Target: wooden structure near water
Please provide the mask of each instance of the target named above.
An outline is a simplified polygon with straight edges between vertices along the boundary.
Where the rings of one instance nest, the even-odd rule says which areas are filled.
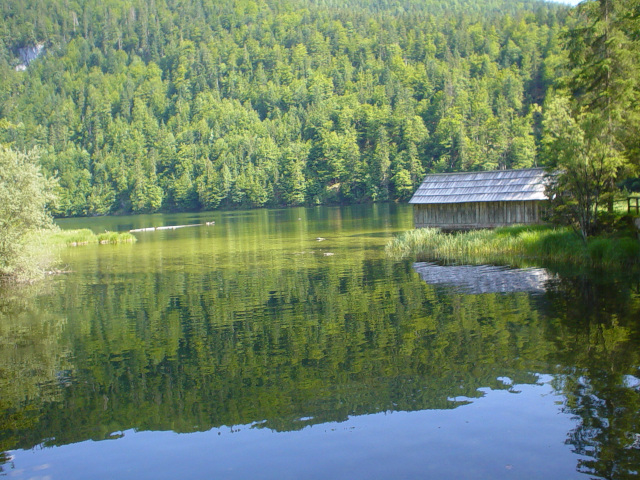
[[[541,168],[427,175],[412,197],[409,203],[414,205],[414,224],[415,228],[436,227],[445,230],[464,230],[505,226],[516,224],[535,224],[543,222],[541,216],[547,198],[545,194],[546,172]]]

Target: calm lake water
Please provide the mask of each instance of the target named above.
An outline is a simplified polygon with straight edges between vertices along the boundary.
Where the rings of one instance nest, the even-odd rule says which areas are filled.
[[[445,267],[423,262],[387,259],[383,248],[392,236],[413,227],[409,206],[377,205],[349,207],[243,211],[62,220],[63,228],[89,227],[95,232],[215,221],[215,225],[137,233],[136,245],[70,247],[61,254],[69,273],[49,278],[45,284],[0,295],[0,452],[0,475],[28,479],[162,479],[166,478],[277,479],[513,479],[636,478],[640,467],[640,277],[623,271],[617,276],[532,269],[523,272],[490,267]]]

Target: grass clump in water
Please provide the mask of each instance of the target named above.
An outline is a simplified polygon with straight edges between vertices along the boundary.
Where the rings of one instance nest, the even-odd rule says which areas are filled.
[[[93,242],[92,241],[95,236],[91,230],[87,229],[65,230],[61,230],[55,229],[50,232],[47,239],[54,245],[64,245],[69,246],[86,245]]]
[[[48,234],[48,240],[53,245],[76,246],[92,244],[108,244],[133,243],[137,241],[137,238],[129,232],[105,232],[97,235],[88,229],[77,229],[75,230],[55,230]]]
[[[420,257],[454,263],[480,264],[487,263],[526,266],[542,263],[551,264],[569,264],[599,267],[617,266],[640,263],[640,243],[637,239],[629,237],[598,237],[590,239],[586,244],[570,228],[556,228],[548,226],[534,225],[536,226],[517,226],[498,228],[494,230],[477,230],[465,232],[445,233],[438,229],[428,228],[409,231],[392,240],[386,247],[387,254],[395,258]]]
[[[120,233],[116,232],[105,232],[97,235],[98,243],[103,244],[135,243],[138,239],[132,234],[128,232],[124,232]]]

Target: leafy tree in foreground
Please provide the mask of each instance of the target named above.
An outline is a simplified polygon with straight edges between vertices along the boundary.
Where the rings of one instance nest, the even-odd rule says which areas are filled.
[[[584,239],[596,232],[598,225],[598,207],[606,203],[612,212],[616,181],[637,167],[632,138],[637,130],[635,110],[640,96],[637,81],[639,48],[636,30],[637,17],[634,13],[638,0],[593,0],[584,2],[572,12],[571,26],[564,35],[567,57],[568,75],[559,81],[569,89],[547,98],[544,116],[542,145],[550,166],[561,172],[553,186],[556,216],[563,222],[575,225]]]
[[[574,225],[580,232],[584,240],[596,231],[598,224],[598,208],[606,197],[612,195],[618,170],[624,163],[622,156],[613,148],[608,140],[607,130],[602,127],[603,119],[597,115],[588,113],[572,116],[570,112],[570,101],[566,96],[555,95],[545,107],[543,145],[546,155],[550,160],[549,165],[560,172],[551,186],[551,196],[556,217],[559,222]]]
[[[28,236],[36,229],[52,226],[51,218],[46,206],[53,198],[53,183],[43,176],[38,165],[38,155],[33,152],[21,154],[0,145],[0,280],[30,280],[37,274],[38,266],[36,259],[29,251]]]

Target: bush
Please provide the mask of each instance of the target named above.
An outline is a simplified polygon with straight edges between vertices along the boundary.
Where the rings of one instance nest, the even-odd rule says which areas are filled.
[[[17,153],[0,145],[0,280],[29,281],[41,275],[44,267],[37,253],[37,235],[33,234],[39,229],[50,228],[53,224],[47,207],[53,199],[53,189],[54,183],[43,176],[37,163],[38,159],[37,153],[33,152],[27,154]]]

